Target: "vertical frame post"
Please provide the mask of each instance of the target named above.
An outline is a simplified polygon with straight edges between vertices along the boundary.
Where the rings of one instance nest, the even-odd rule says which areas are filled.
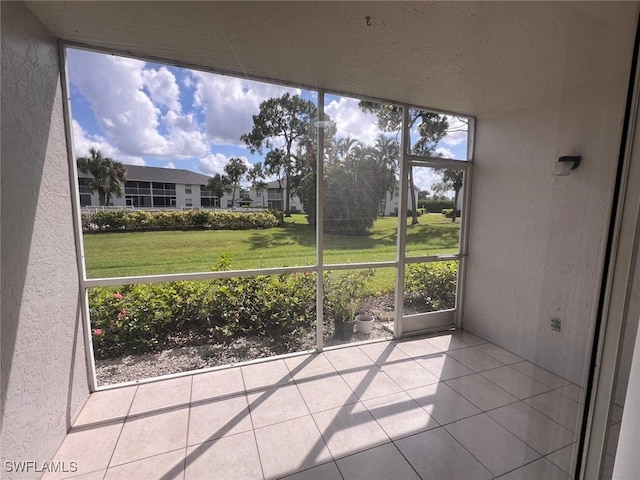
[[[86,279],[85,258],[82,231],[81,213],[80,209],[77,164],[75,160],[75,153],[71,128],[71,110],[68,81],[66,67],[67,63],[66,46],[60,41],[58,47],[60,63],[60,74],[63,97],[63,109],[69,171],[70,190],[71,194],[75,242],[76,246],[76,255],[79,283],[78,299],[80,303],[80,308],[83,326],[83,333],[88,382],[91,393],[97,390],[97,380],[89,314],[88,291],[85,283]]]
[[[322,352],[324,343],[323,338],[324,331],[323,318],[323,301],[324,297],[323,282],[323,238],[324,216],[324,123],[324,90],[318,90],[317,103],[318,119],[317,140],[318,142],[316,164],[316,270],[317,274],[316,283],[316,349]]]
[[[409,126],[408,107],[403,104],[402,136],[399,174],[400,180],[400,189],[398,213],[396,271],[395,304],[394,339],[402,337],[402,323],[403,319],[405,262],[407,207],[408,184],[409,170],[411,167],[407,153],[410,143]]]

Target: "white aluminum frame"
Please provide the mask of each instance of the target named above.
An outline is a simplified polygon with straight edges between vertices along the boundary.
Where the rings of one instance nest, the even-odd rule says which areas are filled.
[[[318,319],[323,319],[323,273],[328,270],[343,270],[392,267],[396,269],[394,339],[403,336],[403,322],[406,317],[413,322],[418,316],[442,314],[435,312],[404,317],[403,312],[405,264],[459,260],[458,272],[457,305],[462,294],[462,260],[466,254],[467,222],[461,220],[460,250],[458,254],[433,255],[405,258],[406,224],[407,213],[405,208],[399,208],[396,260],[368,263],[324,264],[324,234],[323,230],[324,210],[324,185],[322,181],[316,181],[316,265],[304,266],[175,274],[98,278],[87,279],[77,177],[77,166],[70,121],[72,117],[66,66],[66,48],[72,48],[150,61],[173,66],[305,89],[317,92],[318,122],[323,121],[325,94],[340,95],[382,103],[397,105],[403,109],[401,156],[399,172],[401,177],[399,204],[406,205],[408,186],[408,169],[414,166],[461,168],[466,171],[463,192],[466,209],[469,202],[468,178],[472,162],[471,156],[466,160],[410,155],[406,151],[410,136],[407,119],[410,108],[452,116],[464,117],[469,121],[467,133],[468,152],[472,153],[475,119],[466,115],[370,97],[287,82],[271,78],[241,74],[158,58],[134,56],[126,52],[73,42],[59,41],[63,93],[65,97],[64,108],[71,192],[73,201],[75,240],[80,281],[82,314],[89,387],[92,392],[189,375],[195,372],[184,372],[131,382],[102,386],[98,387],[89,314],[88,289],[96,287],[159,283],[188,280],[192,281],[261,275],[304,272],[316,272],[316,314]],[[324,129],[318,127],[317,178],[322,180],[324,172]],[[316,321],[316,351],[322,351],[324,347],[322,321]],[[294,352],[276,357],[283,358],[308,352]],[[226,367],[211,367],[197,372],[218,370]],[[262,362],[268,359],[259,359],[248,363]]]

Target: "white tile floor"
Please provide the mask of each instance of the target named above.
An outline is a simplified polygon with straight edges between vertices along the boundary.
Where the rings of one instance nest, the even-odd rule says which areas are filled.
[[[76,479],[270,479],[274,478],[307,479],[557,479],[569,478],[581,392],[579,387],[465,331],[436,337],[366,344],[239,367],[93,394],[53,460],[77,461]],[[66,478],[50,473],[43,478]]]

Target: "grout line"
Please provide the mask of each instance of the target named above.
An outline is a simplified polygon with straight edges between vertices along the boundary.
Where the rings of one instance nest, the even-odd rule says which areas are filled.
[[[183,470],[182,476],[183,480],[184,480],[186,476],[187,464],[187,454],[189,442],[190,424],[190,420],[192,408],[193,390],[193,376],[191,376],[190,386],[190,390],[189,405],[187,419],[187,429],[186,434],[184,451]]]
[[[262,474],[262,479],[266,478],[262,459],[259,448],[255,431],[256,430],[253,419],[251,406],[248,395],[246,382],[242,368],[239,368],[243,384],[245,400],[247,404],[247,410],[248,414],[251,424],[251,431],[254,441],[256,451]],[[285,361],[285,366],[289,371],[288,367]]]
[[[136,391],[135,389],[134,395],[132,399],[124,419],[119,433],[110,456],[109,457],[109,461],[107,462],[107,466],[105,470],[105,477],[111,465],[112,460],[119,443],[121,437],[125,426],[129,417],[130,412],[138,394],[139,390],[139,386],[136,386]]]
[[[443,426],[442,425],[443,430],[462,448],[491,474],[493,478],[495,478],[499,475],[494,474],[491,470],[464,445]],[[481,414],[476,414],[479,415]],[[477,415],[472,415],[475,416]],[[469,418],[471,417],[466,417]],[[449,422],[452,423],[454,422]]]

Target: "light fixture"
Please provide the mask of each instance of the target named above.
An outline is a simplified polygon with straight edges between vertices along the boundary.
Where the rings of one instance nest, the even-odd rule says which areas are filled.
[[[560,156],[558,161],[554,163],[554,174],[557,176],[568,176],[570,173],[570,171],[576,169],[580,164],[581,160],[581,156]]]

